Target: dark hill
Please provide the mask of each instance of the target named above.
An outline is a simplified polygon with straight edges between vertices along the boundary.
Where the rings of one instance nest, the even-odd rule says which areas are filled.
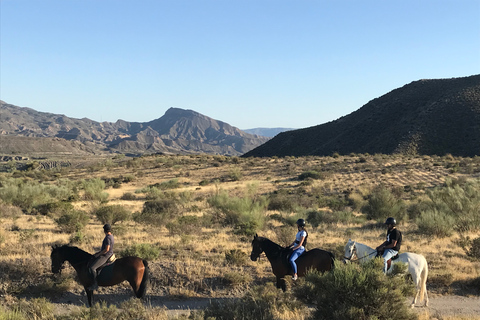
[[[336,152],[341,154],[358,153],[397,153],[436,155],[452,154],[458,156],[471,156],[480,155],[480,75],[460,78],[415,81],[371,101],[353,113],[328,123],[312,127],[281,133],[266,143],[245,154],[244,156],[278,156],[331,155]]]
[[[83,153],[117,152],[138,154],[149,153],[171,153],[178,154],[203,153],[229,155],[240,155],[267,141],[269,138],[246,133],[226,123],[209,118],[194,111],[175,108],[171,108],[161,118],[148,122],[142,123],[119,120],[115,123],[105,122],[99,123],[86,118],[76,119],[61,115],[36,111],[32,109],[19,107],[0,101],[0,153],[5,154],[23,154],[36,144],[47,154],[58,152],[76,154]],[[17,143],[13,142],[15,137],[25,137],[23,147]],[[51,139],[46,143],[45,138]],[[66,141],[77,142],[72,144]]]

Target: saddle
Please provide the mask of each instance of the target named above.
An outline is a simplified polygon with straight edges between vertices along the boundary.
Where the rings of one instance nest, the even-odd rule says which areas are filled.
[[[100,275],[101,271],[106,267],[111,265],[116,261],[116,257],[115,254],[112,254],[106,262],[97,269],[97,276]],[[96,258],[93,258],[89,261],[88,266],[89,268],[95,259]]]
[[[396,255],[391,258],[392,259],[387,260],[387,272],[391,267],[392,261],[398,259],[399,257],[399,253],[396,254]],[[382,251],[378,251],[375,257],[375,258],[382,257],[384,252]]]
[[[291,265],[289,260],[293,252],[293,250],[287,248],[282,252],[282,256],[285,258],[283,259],[285,266],[286,266],[289,273],[293,272]],[[306,250],[296,259],[298,259],[304,255],[307,251]]]

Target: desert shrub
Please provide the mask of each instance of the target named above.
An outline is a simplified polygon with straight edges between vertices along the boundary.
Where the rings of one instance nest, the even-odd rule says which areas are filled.
[[[318,179],[322,179],[324,178],[324,174],[320,172],[314,170],[310,170],[302,173],[298,176],[298,179],[302,181],[308,179],[314,179],[314,180]]]
[[[177,219],[166,224],[166,227],[171,235],[182,234],[192,234],[198,232],[201,227],[203,223],[202,219],[196,216],[190,215],[186,215],[177,218]]]
[[[29,301],[24,299],[20,299],[18,303],[14,308],[14,312],[24,315],[26,319],[55,319],[54,314],[54,305],[45,298],[34,298]]]
[[[223,278],[227,285],[231,287],[236,287],[241,286],[243,287],[247,285],[253,281],[251,274],[232,271],[233,272],[228,272],[224,274]]]
[[[83,180],[82,183],[81,187],[83,188],[84,192],[84,199],[87,200],[106,201],[108,197],[108,193],[104,192],[105,186],[105,182],[99,178],[93,178],[95,179],[91,179]]]
[[[6,204],[1,201],[0,202],[0,218],[10,218],[15,219],[19,217],[22,213],[22,211],[19,207],[8,204]]]
[[[56,224],[61,231],[65,233],[72,233],[82,231],[88,222],[89,218],[87,214],[83,211],[78,210],[66,213],[55,219]]]
[[[157,247],[150,244],[144,243],[142,244],[136,244],[128,247],[120,252],[120,256],[123,257],[132,256],[136,256],[146,260],[152,261],[158,258],[160,254],[160,248]]]
[[[138,222],[150,223],[159,226],[164,225],[180,214],[180,208],[176,199],[168,198],[166,199],[161,199],[146,201],[144,204],[143,209],[141,213],[134,216],[134,220]]]
[[[307,314],[305,306],[292,296],[290,292],[285,293],[273,287],[270,283],[269,285],[256,287],[249,290],[244,297],[237,299],[227,300],[219,302],[214,302],[203,311],[196,314],[197,320],[201,314],[201,319],[231,319],[254,320],[270,320],[286,318],[285,314],[299,320],[305,319]]]
[[[453,229],[459,232],[472,231],[476,231],[480,230],[480,215],[477,213],[480,206],[480,180],[477,179],[464,181],[447,179],[445,186],[436,188],[432,190],[427,190],[427,195],[429,199],[425,202],[426,208],[420,213],[420,217],[417,219],[417,223],[428,222],[431,218],[435,222],[445,224],[450,223]]]
[[[417,318],[416,314],[412,313],[405,303],[405,295],[412,293],[412,286],[406,283],[404,277],[392,276],[385,276],[382,271],[382,259],[375,259],[363,264],[344,264],[337,263],[331,272],[321,274],[317,272],[311,272],[306,275],[304,283],[294,288],[295,295],[302,301],[315,304],[314,319],[343,320],[391,319],[408,320]]]
[[[225,179],[224,180],[236,181],[240,181],[242,177],[242,173],[241,170],[237,167],[233,167],[228,173]]]
[[[246,264],[247,260],[248,257],[246,253],[238,249],[233,249],[226,252],[225,253],[225,260],[226,264],[230,265],[234,265],[241,266]]]
[[[67,200],[72,196],[73,192],[72,190],[66,187],[40,183],[33,181],[25,181],[22,179],[8,179],[0,182],[0,197],[4,202],[21,208],[25,213],[35,213],[34,207],[44,204],[61,200]]]
[[[123,194],[120,199],[123,200],[132,201],[137,199],[137,198],[133,193],[127,192]]]
[[[334,212],[323,210],[316,211],[315,209],[311,211],[307,212],[307,216],[306,221],[316,228],[321,224],[349,223],[361,222],[362,218],[355,216],[351,210],[334,211]]]
[[[396,217],[397,221],[403,217],[405,213],[405,207],[403,201],[394,196],[391,191],[383,186],[377,186],[372,192],[368,199],[367,204],[362,207],[362,212],[366,214],[368,219],[380,221],[384,220],[390,216]]]
[[[129,219],[132,213],[126,209],[121,205],[109,205],[107,206],[102,206],[98,208],[95,212],[97,219],[103,224],[109,223],[113,225],[118,222],[125,221]]]
[[[423,234],[430,235],[438,237],[447,237],[452,235],[454,231],[454,227],[456,223],[453,217],[440,210],[436,208],[431,208],[424,211],[416,220],[417,225],[419,229]]]
[[[175,189],[180,187],[180,183],[179,183],[178,179],[173,179],[159,183],[156,183],[150,186],[150,187],[159,189],[160,190]]]
[[[0,306],[0,319],[5,320],[26,320],[26,318],[20,311],[16,310],[10,310],[5,307],[1,305]]]
[[[293,191],[285,189],[281,189],[268,194],[268,210],[276,210],[289,213],[297,211],[301,208],[310,208],[317,204],[317,198],[315,194],[311,195],[311,196],[307,194],[301,189]]]
[[[265,221],[265,214],[268,203],[264,197],[256,197],[247,194],[243,197],[230,196],[226,191],[219,191],[207,199],[208,204],[212,207],[214,211],[213,218],[215,222],[231,226],[237,229],[237,232],[243,234],[250,235],[254,234],[256,230],[263,228]]]
[[[54,202],[42,204],[37,206],[36,207],[37,212],[43,215],[48,215],[56,217],[74,210],[74,207],[71,202],[65,201],[57,201],[59,202]]]
[[[476,239],[471,240],[469,236],[465,237],[461,235],[460,240],[457,241],[457,244],[464,250],[467,255],[475,259],[480,259],[480,237],[474,238]]]

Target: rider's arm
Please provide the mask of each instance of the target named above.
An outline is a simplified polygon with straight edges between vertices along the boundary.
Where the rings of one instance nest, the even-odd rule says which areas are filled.
[[[305,238],[306,237],[302,236],[298,244],[297,244],[291,249],[294,250],[295,250],[301,247],[303,244]]]
[[[381,245],[376,248],[377,251],[385,249],[385,248],[388,244],[388,241],[385,241],[385,242],[381,244]]]
[[[384,246],[384,249],[390,249],[395,247],[397,243],[397,240],[391,240],[393,241],[389,244]]]
[[[110,248],[110,245],[106,245],[105,249],[102,250],[95,254],[95,258],[96,257],[100,256],[108,252]]]

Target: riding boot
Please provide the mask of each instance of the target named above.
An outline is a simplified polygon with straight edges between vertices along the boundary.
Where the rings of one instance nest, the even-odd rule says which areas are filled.
[[[94,290],[98,289],[98,285],[97,280],[95,276],[93,276],[92,284],[86,289],[88,289],[93,291]]]

